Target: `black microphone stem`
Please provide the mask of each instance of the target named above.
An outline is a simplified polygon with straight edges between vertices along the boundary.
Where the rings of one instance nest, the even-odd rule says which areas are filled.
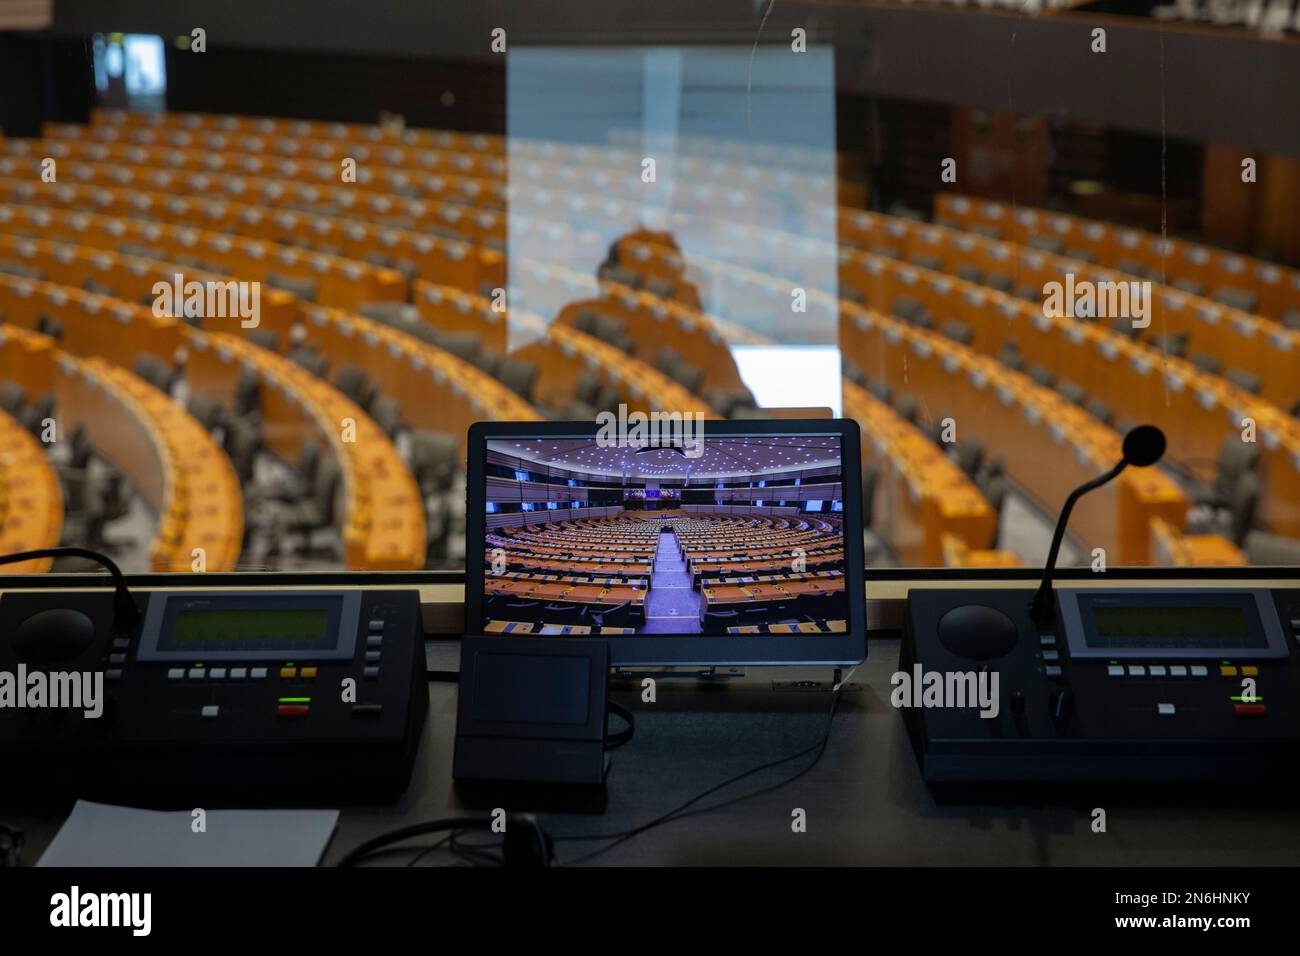
[[[1077,487],[1068,497],[1058,520],[1045,566],[1042,580],[1031,606],[1032,617],[1036,623],[1043,626],[1050,625],[1055,619],[1052,581],[1059,552],[1072,509],[1079,498],[1113,480],[1127,467],[1128,461],[1123,459],[1107,472]]]

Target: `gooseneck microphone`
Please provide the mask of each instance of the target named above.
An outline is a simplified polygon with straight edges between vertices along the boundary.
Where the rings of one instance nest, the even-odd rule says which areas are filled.
[[[1035,623],[1041,626],[1051,625],[1055,620],[1055,607],[1052,581],[1060,548],[1072,509],[1077,501],[1085,494],[1105,485],[1119,475],[1127,466],[1146,467],[1159,462],[1166,448],[1166,438],[1161,429],[1153,425],[1137,425],[1126,434],[1122,446],[1122,459],[1106,473],[1079,486],[1069,495],[1060,513],[1045,566],[1042,580],[1031,604],[1031,614]]]

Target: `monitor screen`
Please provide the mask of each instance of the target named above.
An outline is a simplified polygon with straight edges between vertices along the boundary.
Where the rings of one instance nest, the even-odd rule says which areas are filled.
[[[834,433],[709,435],[696,447],[627,447],[591,435],[571,438],[495,435],[485,439],[482,506],[484,542],[481,566],[469,570],[485,575],[480,627],[483,633],[609,637],[690,636],[737,640],[779,636],[844,636],[849,630],[849,603],[845,585],[842,436]]]

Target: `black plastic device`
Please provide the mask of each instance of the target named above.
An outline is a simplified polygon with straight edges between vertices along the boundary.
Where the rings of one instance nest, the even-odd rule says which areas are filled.
[[[1034,619],[1031,589],[913,590],[909,602],[900,667],[911,683],[942,680],[945,688],[966,687],[966,707],[946,692],[934,692],[940,706],[903,706],[902,711],[925,779],[931,783],[1098,782],[1252,785],[1295,778],[1300,763],[1300,589],[1241,587],[1055,588],[1056,612],[1046,624]],[[997,676],[997,716],[986,717],[969,701],[970,689]]]
[[[143,608],[142,619],[125,628],[114,622],[114,594],[98,591],[7,592],[0,599],[0,672],[12,675],[15,690],[28,691],[21,705],[0,708],[0,758],[7,778],[24,793],[51,793],[153,806],[272,805],[330,805],[392,801],[405,789],[429,706],[418,594],[415,590],[339,590],[176,590],[134,595]],[[62,706],[31,706],[30,686],[43,678],[48,688],[63,680]],[[66,706],[76,681],[84,698],[100,685],[98,716],[87,707]],[[64,635],[69,620],[79,626]]]

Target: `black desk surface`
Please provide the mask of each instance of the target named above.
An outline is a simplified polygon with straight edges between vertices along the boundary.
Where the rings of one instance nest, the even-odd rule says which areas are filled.
[[[653,865],[1012,865],[1255,866],[1300,864],[1300,801],[1207,803],[1190,794],[1161,799],[1075,788],[1063,798],[1032,802],[1012,794],[978,802],[937,799],[922,783],[900,717],[889,703],[890,677],[898,663],[898,640],[872,640],[869,657],[844,690],[828,748],[817,767],[790,785],[713,812],[662,825],[597,857],[592,864]],[[723,687],[691,681],[659,681],[657,704],[644,704],[632,689],[615,694],[637,717],[636,738],[614,753],[604,815],[542,813],[543,824],[555,837],[620,831],[644,823],[733,775],[803,749],[819,740],[829,703],[828,691],[773,688],[775,683],[803,679],[829,680],[830,670],[755,670]],[[390,829],[463,811],[450,774],[458,691],[453,683],[430,683],[431,709],[409,790],[395,807],[345,809],[324,862],[329,865],[362,841]],[[0,819],[26,830],[25,863],[35,862],[62,822],[62,814],[8,813],[0,803]],[[777,781],[803,764],[797,761],[751,778],[717,796],[732,797]],[[459,645],[440,641],[429,645],[430,667],[455,671]],[[603,844],[560,841],[557,848],[559,863],[578,858]],[[1107,809],[1107,832],[1094,834],[1090,825],[1094,806]],[[806,833],[792,832],[792,811],[806,811]],[[403,864],[414,855],[396,852],[376,861]],[[427,865],[453,862],[440,852],[424,858]]]

